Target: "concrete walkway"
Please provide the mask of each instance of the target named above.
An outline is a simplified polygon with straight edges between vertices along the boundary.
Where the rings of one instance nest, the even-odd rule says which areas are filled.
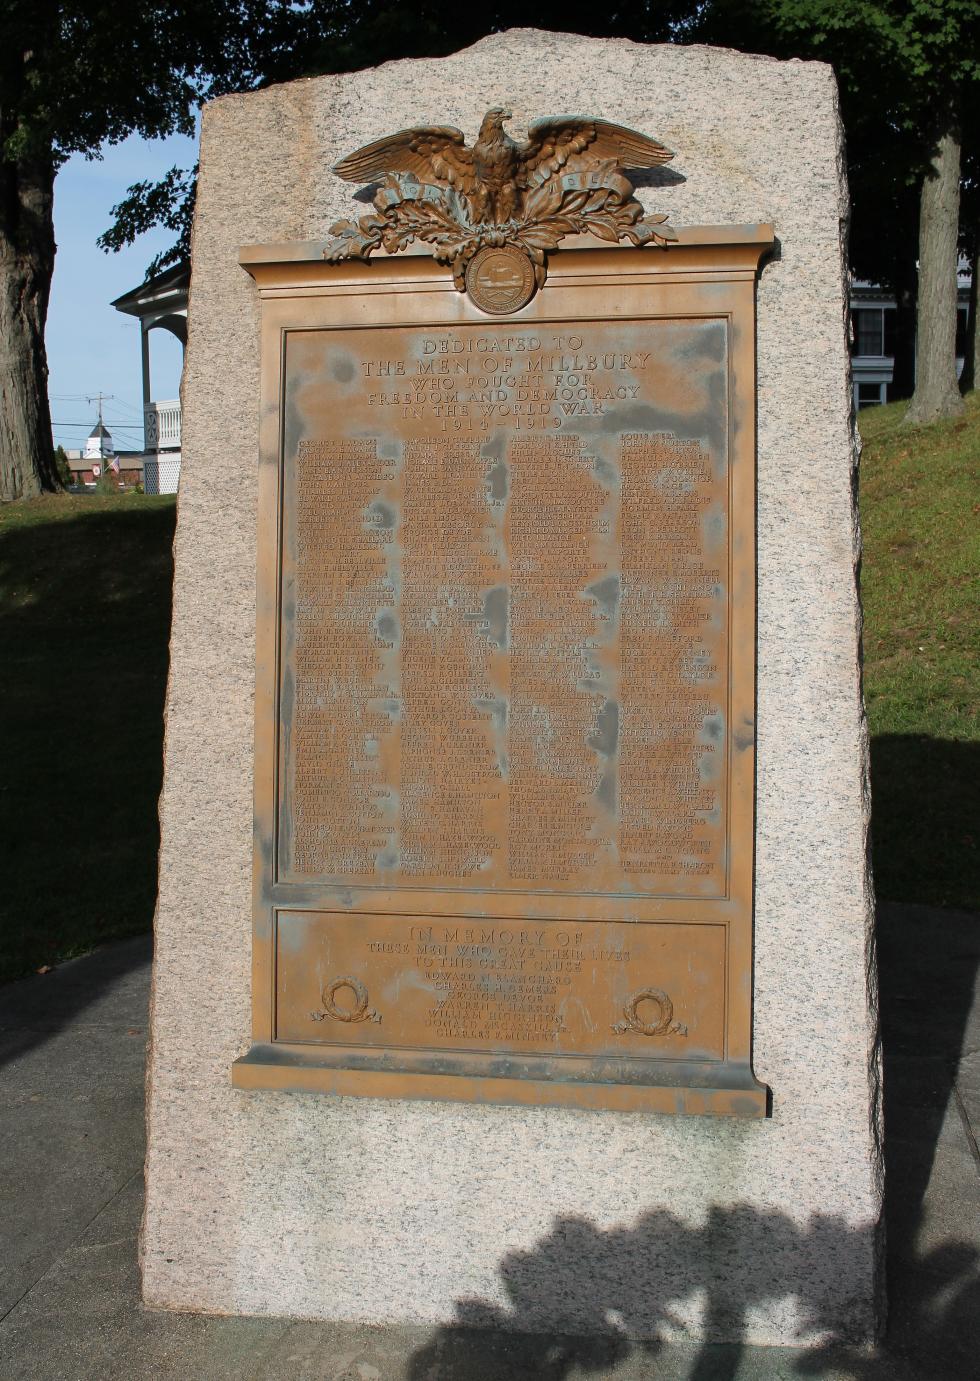
[[[879,922],[886,1075],[890,1328],[876,1352],[770,1350],[743,1347],[663,1348],[632,1344],[614,1334],[599,1339],[543,1338],[455,1329],[387,1329],[153,1313],[140,1305],[136,1247],[142,1194],[144,1056],[150,952],[147,939],[126,942],[0,992],[0,1381],[179,1378],[183,1381],[301,1381],[513,1381],[580,1377],[721,1381],[809,1376],[874,1381],[963,1381],[980,1375],[980,1007],[977,1001],[980,917],[919,907],[885,906]]]

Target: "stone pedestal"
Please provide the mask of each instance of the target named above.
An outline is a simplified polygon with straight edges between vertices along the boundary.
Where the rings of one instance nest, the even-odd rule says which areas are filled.
[[[866,746],[858,661],[860,628],[843,246],[847,201],[834,79],[829,67],[700,48],[653,47],[526,30],[498,35],[448,59],[402,62],[351,75],[318,78],[215,102],[204,113],[183,408],[183,470],[178,525],[154,991],[143,1275],[147,1303],[173,1309],[389,1322],[475,1321],[502,1327],[700,1336],[771,1344],[872,1336],[879,1283],[880,1144],[867,831]],[[571,110],[600,115],[654,135],[678,152],[670,175],[650,175],[639,197],[678,226],[772,222],[779,242],[757,289],[758,653],[754,1072],[773,1092],[771,1118],[743,1121],[646,1113],[343,1097],[232,1088],[230,1065],[250,1047],[251,873],[259,330],[256,286],[237,263],[240,245],[323,238],[352,201],[329,167],[350,150],[398,127],[437,122],[462,126],[471,140],[487,105],[508,100],[517,127],[539,115]]]

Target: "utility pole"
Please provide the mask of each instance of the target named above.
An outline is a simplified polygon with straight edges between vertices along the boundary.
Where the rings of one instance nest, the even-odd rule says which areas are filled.
[[[104,446],[102,434],[103,422],[103,413],[102,406],[104,401],[108,401],[113,399],[115,395],[105,395],[100,392],[96,395],[92,396],[87,396],[88,403],[97,402],[98,408],[98,420],[100,428],[99,443],[100,456],[104,457]]]

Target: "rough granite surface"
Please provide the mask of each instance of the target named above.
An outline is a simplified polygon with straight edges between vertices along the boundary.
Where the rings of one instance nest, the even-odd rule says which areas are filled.
[[[145,1301],[170,1309],[389,1322],[468,1321],[496,1326],[801,1344],[821,1336],[868,1338],[876,1325],[881,1181],[870,884],[865,858],[868,800],[855,571],[858,552],[842,255],[847,199],[835,84],[830,67],[699,47],[653,46],[520,29],[491,37],[448,59],[397,62],[356,74],[320,77],[213,102],[204,113],[183,414],[183,466],[178,520],[150,1065],[147,1200],[142,1243]],[[773,1117],[760,1122],[234,1091],[229,1066],[249,1047],[254,606],[259,358],[257,290],[236,261],[241,244],[316,239],[352,207],[352,189],[329,172],[339,156],[394,129],[417,123],[459,124],[472,141],[486,107],[511,103],[516,131],[537,115],[570,111],[603,115],[663,139],[684,182],[641,188],[640,199],[678,224],[773,222],[780,247],[758,282],[758,794],[754,1068],[773,1091]]]

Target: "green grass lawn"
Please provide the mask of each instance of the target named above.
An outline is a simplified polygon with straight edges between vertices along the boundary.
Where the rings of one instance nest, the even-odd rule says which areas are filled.
[[[862,410],[859,422],[864,445],[861,470],[861,506],[864,548],[861,584],[865,618],[865,693],[872,737],[873,853],[878,894],[889,899],[980,909],[980,481],[980,392],[968,396],[966,414],[958,420],[914,429],[902,426],[904,403]]]
[[[134,495],[49,497],[0,506],[0,875],[0,982],[91,949],[103,942],[149,928],[156,891],[157,808],[162,762],[162,713],[167,670],[175,500]]]
[[[167,666],[175,502],[169,498],[81,496],[42,499],[0,507],[0,873],[0,982],[151,926],[156,887],[157,807],[162,761],[162,715]],[[980,526],[980,396],[972,394],[965,419],[913,431],[901,426],[904,404],[863,411],[862,512],[864,535],[865,687],[872,734],[873,844],[877,889],[884,898],[980,908],[980,716],[978,710]]]

